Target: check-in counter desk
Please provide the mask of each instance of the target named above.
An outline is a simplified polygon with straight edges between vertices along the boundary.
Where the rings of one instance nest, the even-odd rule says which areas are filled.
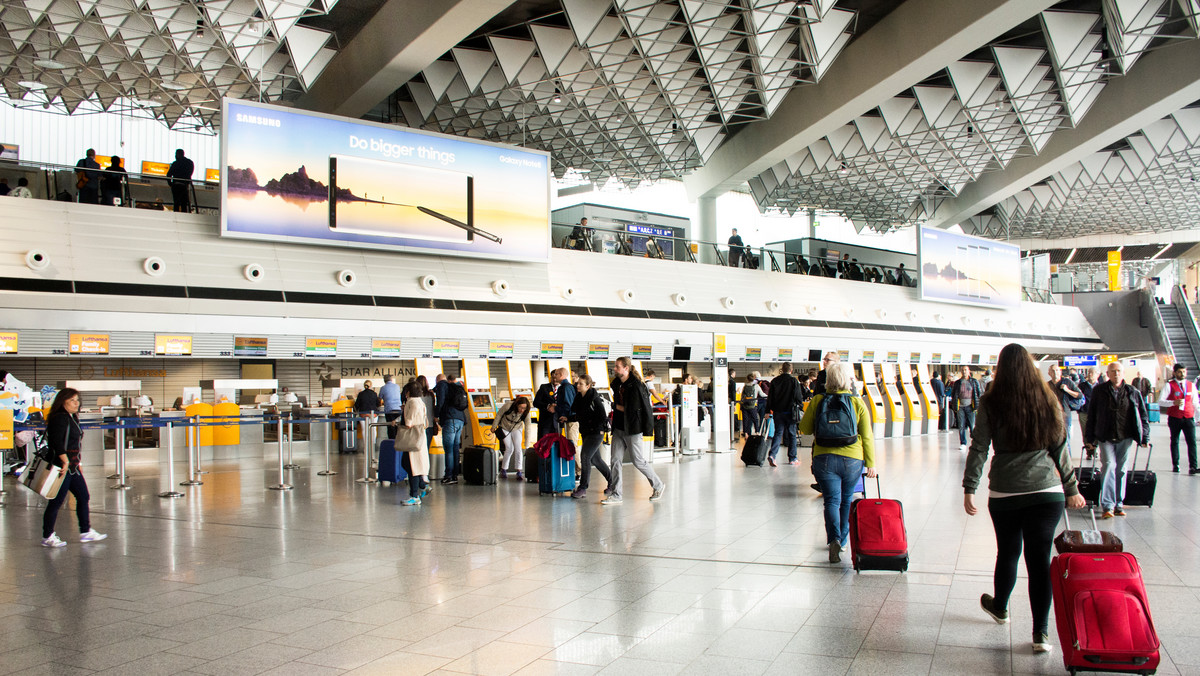
[[[329,429],[330,423],[326,422],[307,423],[306,419],[330,417],[332,411],[331,407],[297,408],[296,417],[297,421],[293,426],[294,441],[308,440],[310,453],[319,451],[323,452],[324,444],[329,436]]]
[[[81,442],[81,452],[88,454],[97,454],[90,457],[96,457],[106,449],[110,451],[115,450],[112,430],[87,429],[83,435]],[[99,412],[79,412],[78,417],[80,422],[85,425],[92,424],[99,424],[105,421],[106,416]]]

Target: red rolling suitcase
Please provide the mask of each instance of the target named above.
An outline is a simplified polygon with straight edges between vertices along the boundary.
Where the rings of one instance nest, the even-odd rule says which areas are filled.
[[[1056,624],[1063,651],[1064,666],[1072,674],[1081,671],[1102,671],[1126,673],[1153,674],[1160,662],[1159,641],[1152,622],[1140,569],[1135,557],[1129,552],[1100,554],[1090,553],[1062,553],[1052,560],[1051,573]]]
[[[909,556],[902,504],[896,500],[882,499],[880,482],[876,476],[879,499],[865,498],[852,502],[849,523],[849,535],[853,568],[859,572],[863,570],[891,570],[905,572],[909,564]]]

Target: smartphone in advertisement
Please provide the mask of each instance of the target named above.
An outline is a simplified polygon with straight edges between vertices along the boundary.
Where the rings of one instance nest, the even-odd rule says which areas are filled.
[[[437,168],[331,154],[329,158],[329,226],[332,231],[373,236],[445,242],[473,242],[479,237],[499,243],[501,238],[474,227],[474,177],[468,174]]]

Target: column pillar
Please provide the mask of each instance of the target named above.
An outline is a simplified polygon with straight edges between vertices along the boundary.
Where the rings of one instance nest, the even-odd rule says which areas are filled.
[[[719,263],[716,254],[709,242],[720,242],[717,229],[716,198],[711,196],[698,198],[698,213],[697,224],[693,237],[703,243],[699,245],[698,260],[703,263],[712,264]]]

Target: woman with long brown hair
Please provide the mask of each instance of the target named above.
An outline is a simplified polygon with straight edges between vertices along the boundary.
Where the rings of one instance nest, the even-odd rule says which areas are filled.
[[[42,545],[46,547],[61,547],[67,544],[55,534],[55,524],[59,510],[69,494],[75,497],[78,522],[81,542],[92,542],[105,539],[107,535],[96,532],[91,526],[89,506],[90,498],[86,482],[80,470],[80,451],[83,432],[79,424],[77,414],[81,405],[81,397],[78,391],[72,388],[65,388],[59,391],[46,418],[47,422],[46,436],[50,452],[50,463],[60,469],[64,476],[60,490],[47,506],[43,519]]]
[[[982,594],[981,608],[1000,625],[1009,622],[1008,603],[1016,582],[1018,562],[1024,550],[1033,623],[1033,652],[1042,653],[1050,651],[1048,620],[1052,597],[1050,566],[1052,539],[1064,509],[1085,507],[1073,471],[1060,404],[1046,380],[1042,377],[1026,348],[1016,343],[1005,346],[999,356],[993,382],[981,399],[963,480],[965,512],[973,517],[978,511],[973,500],[991,447],[994,453],[989,474],[989,512],[994,526],[998,550],[994,576],[994,595]]]

